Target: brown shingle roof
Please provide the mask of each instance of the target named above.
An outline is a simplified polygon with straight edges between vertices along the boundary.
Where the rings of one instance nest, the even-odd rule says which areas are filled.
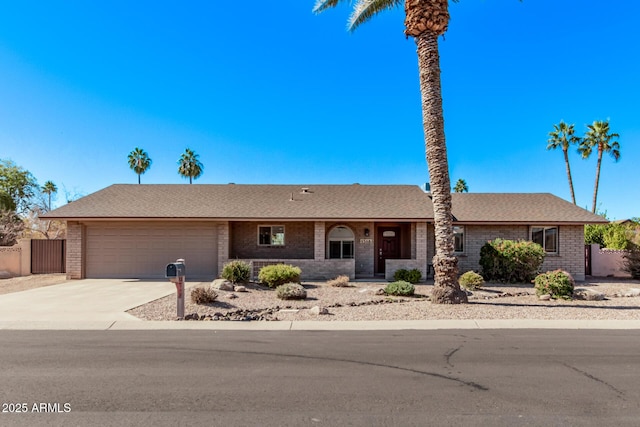
[[[306,219],[427,220],[433,218],[432,204],[418,186],[400,185],[217,185],[196,184],[157,185],[120,184],[111,186],[54,210],[42,218],[79,219],[135,219],[139,218],[166,219],[182,218],[195,219]],[[302,194],[302,188],[308,188],[308,194]]]
[[[251,220],[272,219],[311,220],[433,220],[433,207],[429,196],[417,186],[401,185],[237,185],[176,184],[157,185],[118,184],[111,186],[61,207],[45,215],[44,219],[191,219]],[[455,223],[475,223],[567,224],[607,223],[604,219],[551,194],[545,193],[453,193],[452,198],[452,211]],[[308,188],[308,193],[303,193],[302,188]]]
[[[463,223],[496,223],[551,224],[572,223],[576,224],[597,223],[607,223],[607,220],[554,195],[547,193],[453,193],[452,198],[452,213],[456,222]]]

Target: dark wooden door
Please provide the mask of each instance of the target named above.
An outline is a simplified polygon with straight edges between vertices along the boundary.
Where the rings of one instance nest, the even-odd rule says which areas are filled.
[[[377,239],[378,245],[377,252],[378,250],[378,255],[377,272],[384,274],[386,261],[388,259],[396,259],[400,258],[400,227],[379,227]]]

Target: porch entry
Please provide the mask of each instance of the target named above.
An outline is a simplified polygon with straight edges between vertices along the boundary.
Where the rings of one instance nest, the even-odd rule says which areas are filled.
[[[377,249],[376,247],[377,255],[377,273],[381,274],[385,274],[386,260],[389,259],[396,259],[400,258],[401,252],[400,240],[401,234],[401,227],[397,226],[379,226],[377,232]]]

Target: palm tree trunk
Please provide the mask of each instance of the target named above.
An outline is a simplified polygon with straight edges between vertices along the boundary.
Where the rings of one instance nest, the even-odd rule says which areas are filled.
[[[592,213],[596,213],[598,186],[599,188],[599,179],[601,164],[602,157],[603,153],[602,148],[601,150],[599,146],[598,153],[598,155],[596,169],[596,173],[594,190],[593,199],[592,209]]]
[[[468,302],[466,293],[461,290],[457,280],[458,273],[457,260],[454,253],[451,205],[451,193],[445,137],[440,76],[438,44],[438,35],[434,32],[426,31],[415,37],[419,66],[426,153],[426,158],[429,172],[434,212],[435,243],[436,253],[433,259],[434,273],[434,287],[431,300],[435,303],[464,303]]]
[[[566,166],[567,173],[570,189],[571,196],[573,204],[576,205],[576,201],[574,192],[574,188],[573,186],[571,173],[568,155],[568,150],[563,150]]]
[[[141,174],[138,174],[138,184],[141,184]]]

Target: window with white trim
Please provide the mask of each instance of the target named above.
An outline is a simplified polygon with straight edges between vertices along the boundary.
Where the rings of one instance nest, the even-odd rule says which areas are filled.
[[[463,253],[464,251],[464,241],[465,243],[464,234],[464,226],[453,226],[454,244],[454,252],[459,253]]]
[[[284,246],[285,242],[285,227],[282,225],[262,225],[258,227],[258,244],[261,246]]]
[[[531,241],[538,244],[542,246],[546,253],[558,253],[558,229],[557,225],[552,227],[531,227]]]
[[[349,259],[354,258],[354,234],[347,226],[338,226],[331,230],[328,237],[329,243],[329,259]]]

